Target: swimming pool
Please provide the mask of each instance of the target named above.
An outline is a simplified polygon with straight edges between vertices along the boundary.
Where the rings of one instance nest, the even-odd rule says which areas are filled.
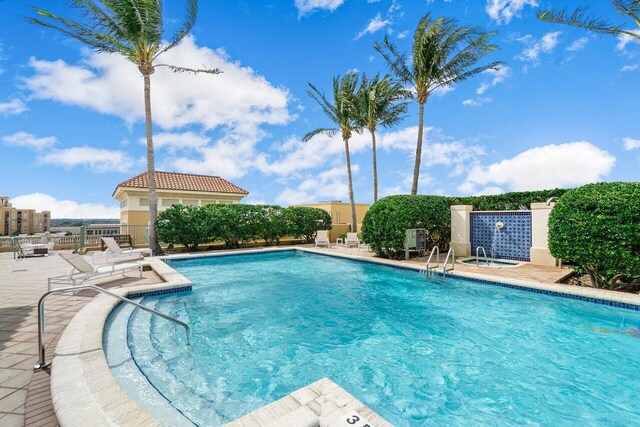
[[[395,425],[507,425],[518,424],[553,425],[600,424],[625,426],[635,424],[640,414],[636,401],[640,388],[640,338],[625,333],[640,325],[640,313],[631,311],[452,278],[439,278],[390,267],[293,251],[172,261],[170,265],[193,282],[192,293],[143,298],[143,303],[191,324],[191,346],[187,348],[183,331],[171,323],[137,310],[127,315],[128,345],[136,365],[162,395],[194,423],[204,426],[228,422],[326,376]]]

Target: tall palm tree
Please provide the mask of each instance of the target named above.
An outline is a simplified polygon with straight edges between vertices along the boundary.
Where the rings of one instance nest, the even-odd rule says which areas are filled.
[[[310,97],[316,101],[326,115],[336,127],[330,128],[318,128],[305,135],[302,141],[307,142],[316,135],[323,134],[332,138],[340,132],[344,144],[351,215],[351,232],[357,232],[357,223],[349,147],[349,141],[354,133],[362,133],[363,128],[358,113],[358,86],[359,76],[355,73],[348,73],[343,77],[337,76],[333,78],[333,99],[329,100],[324,93],[317,89],[313,84],[309,83],[310,88],[307,92]]]
[[[625,35],[640,40],[640,34],[613,24],[604,19],[596,17],[592,14],[587,6],[580,6],[571,13],[566,10],[555,10],[551,9],[537,13],[537,17],[541,20],[546,22],[564,24],[579,27],[606,34],[617,35]],[[640,26],[640,0],[611,0],[614,10],[618,13],[632,19],[637,26]]]
[[[476,65],[483,57],[498,49],[496,45],[489,42],[496,32],[484,32],[475,28],[459,25],[455,19],[442,17],[434,20],[429,13],[420,20],[416,29],[410,57],[402,53],[385,37],[382,45],[374,44],[374,48],[383,56],[391,69],[403,83],[411,86],[419,106],[419,126],[416,149],[416,154],[411,194],[417,194],[423,141],[425,104],[436,89],[450,87],[488,69],[496,69],[502,64],[496,61],[486,65]]]
[[[410,97],[410,92],[407,91],[400,82],[391,79],[388,74],[381,78],[378,73],[370,81],[364,73],[359,92],[360,107],[359,108],[361,125],[369,130],[372,140],[374,203],[378,198],[377,152],[376,139],[376,131],[378,126],[382,126],[387,128],[397,124],[403,121],[409,103],[404,100]]]
[[[143,76],[147,150],[147,164],[149,184],[149,243],[154,254],[162,252],[157,240],[155,225],[157,218],[157,203],[151,109],[151,76],[157,67],[167,67],[175,72],[208,73],[213,75],[221,72],[217,69],[194,69],[164,64],[155,64],[156,59],[161,55],[177,45],[191,30],[195,24],[198,10],[198,0],[186,0],[186,16],[169,41],[163,41],[164,31],[163,0],[70,0],[71,6],[79,11],[84,19],[85,23],[74,21],[33,6],[38,17],[26,18],[31,23],[54,29],[93,48],[98,52],[121,55],[134,64]]]

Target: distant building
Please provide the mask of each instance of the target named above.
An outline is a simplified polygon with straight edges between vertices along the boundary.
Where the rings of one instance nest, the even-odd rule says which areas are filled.
[[[160,212],[175,204],[201,206],[220,203],[229,204],[238,203],[250,193],[222,178],[214,176],[155,171],[156,191],[158,199],[158,211]],[[137,225],[147,225],[149,221],[148,174],[144,172],[118,184],[113,193],[113,197],[120,202],[120,224]]]
[[[345,225],[351,223],[351,209],[349,203],[344,203],[341,201],[322,201],[320,202],[311,204],[295,205],[302,207],[310,207],[322,209],[328,212],[331,217],[333,225]],[[370,206],[367,204],[360,204],[356,203],[356,218],[359,229],[364,217]]]
[[[8,236],[16,234],[25,234],[42,233],[50,231],[51,227],[51,212],[47,211],[37,212],[33,209],[23,209],[13,207],[9,201],[9,197],[0,195],[0,236]]]

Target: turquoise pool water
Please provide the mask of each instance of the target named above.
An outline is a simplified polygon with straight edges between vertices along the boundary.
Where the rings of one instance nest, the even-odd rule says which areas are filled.
[[[174,261],[170,265],[194,282],[192,293],[144,298],[143,303],[190,323],[192,345],[186,348],[183,330],[164,320],[135,309],[128,322],[128,342],[134,361],[160,393],[197,425],[217,425],[228,422],[325,376],[330,378],[395,425],[535,425],[554,426],[593,425],[624,426],[637,425],[640,414],[640,337],[633,335],[640,322],[638,312],[455,279],[427,277],[416,272],[293,251]]]

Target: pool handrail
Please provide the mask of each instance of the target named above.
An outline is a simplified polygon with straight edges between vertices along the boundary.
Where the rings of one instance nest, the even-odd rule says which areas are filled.
[[[104,293],[143,310],[161,317],[184,327],[187,338],[187,343],[190,344],[190,329],[188,324],[162,313],[147,307],[131,300],[118,294],[94,285],[82,285],[53,289],[43,294],[38,303],[38,338],[39,354],[38,363],[34,366],[34,370],[47,368],[52,362],[46,362],[45,357],[44,328],[44,303],[46,298],[53,293],[74,292],[81,289],[92,289]]]
[[[482,250],[487,266],[489,266],[489,260],[487,256],[485,248],[481,246],[478,246],[476,249],[476,267],[479,267],[479,258],[480,260],[479,253],[480,249]]]
[[[440,251],[438,246],[434,246],[431,251],[426,263],[426,270],[429,271],[430,269],[430,264],[435,250],[436,256],[437,254],[436,262],[436,266],[432,268],[436,268],[440,266],[439,265]]]
[[[443,267],[443,274],[446,274],[447,270],[447,266],[449,262],[450,257],[452,257],[452,266],[451,270],[455,270],[455,251],[453,247],[450,247],[450,248],[445,259],[445,261]]]

